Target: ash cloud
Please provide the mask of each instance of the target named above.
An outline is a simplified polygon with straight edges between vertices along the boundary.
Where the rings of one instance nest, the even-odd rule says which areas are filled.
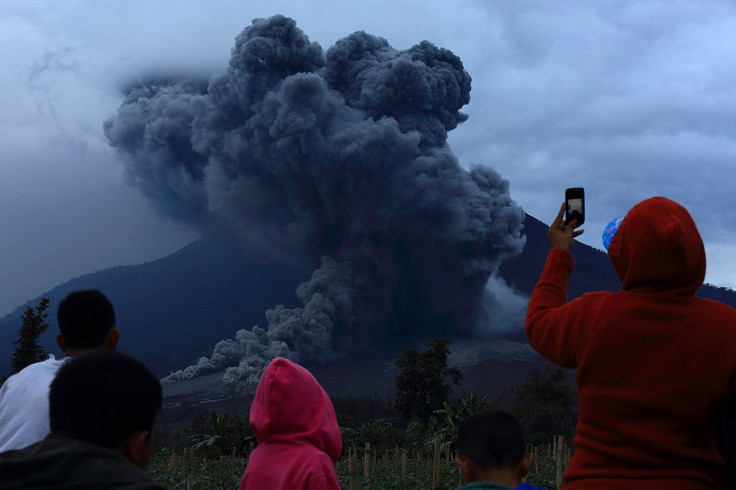
[[[469,102],[471,80],[457,55],[424,41],[407,50],[395,50],[383,39],[360,31],[336,42],[326,53],[286,16],[257,19],[237,37],[227,71],[208,79],[150,83],[132,88],[115,116],[105,122],[105,133],[124,161],[128,180],[171,216],[200,227],[225,226],[250,250],[258,250],[277,259],[316,265],[312,278],[297,288],[302,306],[290,309],[280,305],[266,312],[268,327],[239,330],[235,338],[218,342],[212,356],[168,377],[177,380],[228,366],[231,379],[254,373],[276,354],[309,363],[363,348],[382,339],[421,334],[473,334],[489,299],[488,279],[504,259],[520,252],[524,242],[521,232],[524,211],[509,196],[508,183],[489,167],[462,168],[446,143],[447,133],[468,117],[459,110]]]

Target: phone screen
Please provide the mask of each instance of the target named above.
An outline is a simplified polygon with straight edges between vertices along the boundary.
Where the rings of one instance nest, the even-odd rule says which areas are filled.
[[[568,188],[565,193],[566,209],[566,216],[565,223],[567,224],[573,220],[577,220],[577,226],[583,225],[585,218],[584,188]]]
[[[573,216],[574,212],[581,216],[583,213],[583,198],[576,198],[568,200],[567,205],[567,212],[568,216]]]

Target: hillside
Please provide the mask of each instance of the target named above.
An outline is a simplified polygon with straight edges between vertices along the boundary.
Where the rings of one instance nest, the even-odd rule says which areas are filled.
[[[522,254],[503,263],[501,267],[501,275],[520,292],[530,295],[543,268],[549,248],[546,237],[547,225],[527,214],[524,225],[527,242]],[[573,251],[575,268],[569,282],[568,297],[572,298],[580,296],[586,292],[600,290],[616,291],[620,289],[620,282],[605,252],[577,241]],[[736,308],[736,290],[705,284],[697,291],[696,296],[717,300]]]
[[[43,337],[43,343],[51,353],[60,353],[53,338],[58,331],[55,319],[56,308],[60,300],[72,290],[96,288],[104,292],[115,306],[118,327],[121,331],[120,349],[142,359],[157,375],[162,376],[191,363],[200,356],[210,354],[216,342],[233,336],[236,330],[265,324],[264,311],[278,303],[291,304],[296,302],[295,285],[309,277],[310,271],[302,271],[287,265],[270,263],[261,259],[244,256],[231,243],[201,239],[168,256],[142,265],[115,267],[79,277],[62,284],[43,294],[52,300],[48,322],[52,325]],[[0,372],[7,372],[23,306],[0,320]],[[35,305],[40,297],[28,302]]]
[[[115,267],[73,279],[43,294],[51,299],[50,329],[44,337],[44,344],[52,353],[59,353],[53,338],[57,331],[54,315],[59,300],[72,290],[87,288],[99,288],[107,294],[115,305],[121,332],[120,349],[139,357],[160,376],[189,365],[200,356],[209,356],[218,340],[232,337],[237,330],[265,324],[264,311],[278,304],[296,306],[295,286],[309,277],[311,272],[246,256],[230,243],[200,239],[171,255],[147,264]],[[522,254],[503,263],[500,274],[520,292],[530,295],[544,264],[548,249],[546,238],[547,226],[528,214],[525,223],[526,245]],[[570,298],[594,290],[618,290],[619,282],[604,252],[577,242],[574,251],[576,267],[570,282]],[[23,306],[0,320],[0,371],[7,372]],[[697,293],[701,296],[716,299],[736,307],[736,291],[706,285]],[[28,303],[38,304],[38,297]],[[399,350],[407,346],[392,346]]]

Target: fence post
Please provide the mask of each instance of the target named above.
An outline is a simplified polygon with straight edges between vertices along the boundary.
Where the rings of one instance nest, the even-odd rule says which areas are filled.
[[[440,471],[441,449],[441,441],[439,436],[435,436],[434,447],[433,475],[432,478],[432,488],[437,488],[439,484]]]
[[[359,490],[358,474],[357,463],[357,451],[354,450],[352,451],[349,450],[349,480],[350,490]]]
[[[370,476],[369,470],[370,468],[370,444],[369,442],[365,442],[364,455],[364,477],[367,478]]]
[[[185,477],[188,473],[188,462],[189,464],[188,448],[184,448],[183,452],[182,461],[181,459],[182,464],[181,467],[182,473]]]
[[[193,476],[194,458],[194,448],[192,447],[189,451],[189,459],[187,479],[187,483],[186,488],[187,490],[191,490]]]
[[[559,490],[562,488],[562,462],[563,448],[564,440],[562,435],[555,436],[556,450],[555,454],[556,468],[556,488]]]
[[[236,452],[237,451],[236,447],[234,447],[232,448],[231,467],[231,472],[234,476],[236,474],[235,470]]]
[[[401,466],[402,470],[401,471],[402,477],[406,477],[407,461],[407,454],[406,450],[403,450],[401,456]]]

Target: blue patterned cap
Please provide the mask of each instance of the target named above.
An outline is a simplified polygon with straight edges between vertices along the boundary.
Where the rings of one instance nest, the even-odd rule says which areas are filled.
[[[604,230],[602,237],[603,245],[607,251],[616,232],[625,218],[625,214],[614,219],[608,223]]]

